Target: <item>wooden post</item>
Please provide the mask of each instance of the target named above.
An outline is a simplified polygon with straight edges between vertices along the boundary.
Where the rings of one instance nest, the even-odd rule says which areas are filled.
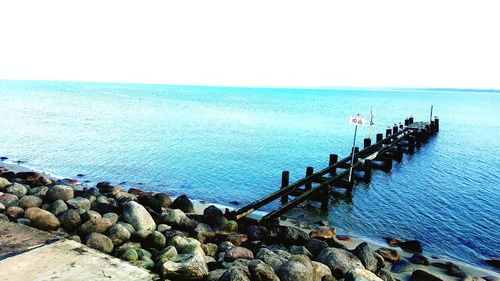
[[[312,175],[313,175],[314,171],[314,168],[310,166],[309,165],[306,169],[306,177],[308,177]],[[308,190],[312,188],[312,184],[313,183],[309,182],[305,184],[305,190]]]
[[[399,144],[398,142],[397,147],[396,154],[395,156],[397,157],[395,157],[398,162],[402,162],[403,158],[403,153],[402,144]]]
[[[366,148],[370,146],[371,144],[371,138],[365,138],[364,141],[364,148]]]
[[[330,154],[329,159],[329,167],[333,166],[338,160],[338,155],[336,154]],[[335,176],[336,174],[336,168],[332,168],[330,171],[330,176]]]
[[[378,133],[376,136],[376,142],[378,143],[383,140],[383,134],[382,133]]]
[[[322,200],[321,201],[321,210],[326,211],[328,210],[329,194],[329,186],[325,184],[325,185],[320,188],[322,188],[321,193]]]
[[[399,129],[401,129],[401,131],[404,127],[404,125],[400,123],[399,125]]]
[[[388,172],[392,169],[392,153],[389,151],[388,150],[385,154],[386,158],[384,159],[386,159],[385,164],[385,171]]]
[[[392,134],[396,134],[398,131],[398,126],[396,125],[394,125],[392,130]]]
[[[364,162],[364,172],[365,172],[364,176],[364,180],[366,183],[370,182],[372,174],[372,161],[368,159],[367,158]]]
[[[414,123],[414,118],[412,117],[407,118],[409,119],[409,123],[410,125]]]
[[[354,150],[354,154],[357,154],[359,151],[359,147],[355,147]],[[354,163],[355,165],[358,161],[357,157],[354,156],[353,160],[354,159],[353,165]]]
[[[439,118],[435,117],[434,122],[435,128],[435,132],[438,133],[439,131]]]
[[[392,132],[393,131],[389,128],[387,129],[386,130],[386,138],[390,136]]]
[[[408,153],[410,154],[414,154],[415,150],[416,137],[414,135],[410,135],[408,139]]]
[[[430,133],[433,134],[435,133],[435,126],[434,121],[431,121],[430,124],[429,129],[430,127]]]
[[[282,175],[281,190],[289,185],[289,171],[284,171],[283,170]],[[285,195],[281,197],[281,204],[284,204],[288,203],[288,195]]]
[[[422,141],[422,132],[421,130],[417,130],[415,133],[416,141],[416,147],[419,148],[421,147]]]
[[[409,120],[407,117],[404,121],[404,126],[408,126],[410,123],[409,124]]]

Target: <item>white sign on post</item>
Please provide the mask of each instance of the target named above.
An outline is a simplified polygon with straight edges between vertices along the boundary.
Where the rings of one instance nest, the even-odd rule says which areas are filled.
[[[356,126],[364,126],[366,122],[365,118],[361,116],[351,116],[349,122],[351,125]]]

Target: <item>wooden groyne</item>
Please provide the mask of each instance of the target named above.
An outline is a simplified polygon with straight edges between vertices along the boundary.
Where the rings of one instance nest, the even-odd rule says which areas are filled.
[[[293,183],[289,184],[289,171],[282,171],[282,181],[280,189],[235,211],[227,213],[228,217],[238,220],[278,199],[282,202],[280,207],[264,216],[261,220],[262,223],[271,222],[295,207],[308,200],[320,202],[322,210],[327,210],[331,191],[335,189],[344,189],[347,196],[352,195],[352,189],[358,181],[370,182],[373,169],[379,169],[388,172],[392,169],[393,160],[401,162],[404,153],[412,154],[433,135],[439,132],[439,121],[437,117],[428,122],[414,122],[413,116],[404,120],[404,124],[395,125],[385,131],[385,136],[378,132],[374,144],[370,138],[365,138],[363,142],[363,150],[355,147],[350,155],[340,160],[337,154],[330,154],[328,167],[314,173],[314,167],[307,167],[305,177]],[[349,177],[351,165],[353,172],[350,182]]]

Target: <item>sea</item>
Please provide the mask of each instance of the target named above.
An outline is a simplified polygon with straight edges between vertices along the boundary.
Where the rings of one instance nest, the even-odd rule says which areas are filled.
[[[421,240],[426,254],[450,258],[488,268],[483,259],[500,258],[500,91],[465,89],[329,88],[307,89],[222,87],[40,81],[0,81],[0,155],[13,162],[64,177],[75,178],[93,185],[101,181],[107,181],[125,188],[136,187],[147,191],[166,192],[174,196],[185,194],[191,198],[238,208],[279,189],[282,170],[289,170],[291,182],[302,178],[308,165],[318,170],[328,166],[329,154],[334,153],[342,158],[348,155],[353,144],[354,128],[348,124],[350,116],[359,114],[369,120],[373,108],[372,137],[411,116],[417,121],[427,121],[436,115],[440,120],[440,132],[411,156],[405,155],[402,162],[394,164],[391,172],[374,171],[371,183],[356,185],[351,200],[332,195],[328,213],[307,206],[291,212],[306,221],[326,220],[342,233],[382,242],[385,236]],[[370,126],[359,127],[356,142],[359,147],[368,136]],[[269,212],[280,205],[275,202],[261,210]]]

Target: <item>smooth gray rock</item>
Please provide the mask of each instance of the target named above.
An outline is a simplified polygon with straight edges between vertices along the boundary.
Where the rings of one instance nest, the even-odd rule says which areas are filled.
[[[0,195],[0,204],[1,204],[6,208],[10,207],[11,206],[17,206],[19,199],[16,195],[8,193],[3,193],[5,194]]]
[[[266,248],[262,248],[257,252],[256,257],[257,259],[261,260],[272,267],[275,272],[287,261],[285,258],[281,257],[272,251]]]
[[[328,266],[332,272],[333,276],[338,279],[342,278],[348,271],[357,268],[365,269],[361,261],[353,254],[347,251],[342,249],[334,248],[330,247],[325,249],[318,255],[317,260],[318,261]]]
[[[98,218],[96,219],[92,219],[87,221],[80,225],[79,229],[78,227],[78,232],[80,236],[84,236],[89,234],[93,232],[98,233],[103,233],[107,231],[113,224],[111,220],[110,219],[102,218]]]
[[[71,230],[76,228],[80,226],[81,224],[81,219],[80,215],[78,211],[73,209],[70,209],[63,213],[58,217],[61,223],[61,226],[66,229]]]
[[[303,264],[297,261],[288,261],[281,266],[280,266],[276,273],[281,280],[294,281],[313,281],[313,273]]]
[[[107,230],[107,235],[112,241],[115,246],[118,246],[130,240],[131,234],[126,227],[120,224],[116,224],[112,226]]]
[[[53,202],[52,202],[50,206],[49,211],[53,213],[53,214],[57,216],[68,210],[68,208],[66,204],[63,200],[57,200]]]
[[[21,184],[17,183],[14,183],[4,188],[5,192],[8,193],[16,195],[17,197],[21,197],[25,195],[27,192],[27,190],[25,186]]]
[[[102,234],[98,233],[92,233],[87,236],[86,241],[86,245],[90,247],[100,251],[108,254],[112,252],[114,247],[112,241],[106,236]]]
[[[395,273],[411,272],[414,268],[414,265],[406,260],[405,259],[401,259],[392,264],[391,271]]]
[[[374,252],[370,247],[368,243],[364,242],[360,244],[354,249],[353,254],[362,262],[366,269],[372,272],[376,272],[378,268],[378,261],[376,257]]]
[[[19,200],[18,205],[20,207],[26,209],[32,207],[39,207],[43,204],[43,200],[40,197],[31,195],[25,195]]]
[[[175,247],[180,254],[193,254],[198,253],[201,257],[205,255],[203,250],[201,247],[201,243],[195,239],[187,237],[187,238],[179,236],[175,236],[169,241],[168,245],[171,246]]]
[[[187,216],[182,210],[176,209],[166,209],[163,214],[162,217],[162,222],[172,226],[175,228],[188,231],[191,231],[195,229],[197,225],[196,221],[193,220],[187,217]]]
[[[313,258],[313,256],[311,252],[304,246],[298,246],[294,245],[290,247],[289,251],[293,254],[302,254],[308,256],[309,258]]]
[[[72,187],[63,185],[55,185],[50,188],[49,189],[46,194],[46,198],[48,201],[52,201],[61,200],[66,201],[72,199],[74,196],[74,191]]]
[[[372,272],[368,270],[359,268],[355,268],[348,271],[345,276],[344,281],[384,281]]]
[[[147,210],[141,205],[133,201],[128,201],[130,202],[125,203],[123,209],[123,216],[125,220],[129,223],[137,230],[148,230],[153,231],[156,229],[156,225],[153,219]]]
[[[91,204],[90,200],[85,198],[79,197],[77,197],[66,201],[66,203],[69,207],[73,209],[77,209],[90,210]]]
[[[258,281],[280,281],[280,280],[274,271],[271,266],[268,265],[262,261],[258,259],[254,259],[256,260],[252,260],[248,266],[250,274],[251,280]]]
[[[173,257],[164,263],[161,269],[161,273],[163,277],[176,281],[187,280],[185,281],[196,280],[202,280],[208,276],[208,268],[204,261],[203,256],[196,254],[181,254]]]

